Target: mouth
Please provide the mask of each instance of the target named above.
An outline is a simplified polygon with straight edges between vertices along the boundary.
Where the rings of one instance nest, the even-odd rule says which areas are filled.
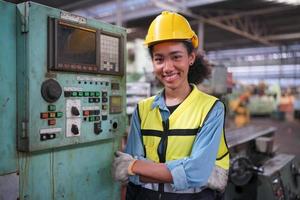
[[[162,75],[163,80],[167,81],[165,82],[170,82],[174,81],[179,77],[179,73],[173,73],[169,74],[166,74]]]

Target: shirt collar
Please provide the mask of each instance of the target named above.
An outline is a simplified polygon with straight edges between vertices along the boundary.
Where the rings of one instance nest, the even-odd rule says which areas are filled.
[[[151,107],[151,109],[153,109],[157,107],[159,107],[159,109],[164,110],[168,110],[165,102],[164,95],[164,91],[165,91],[164,89],[158,93],[155,97]],[[196,86],[193,84],[191,84],[192,88],[192,91],[194,90]],[[191,91],[191,93],[189,95],[192,93]]]
[[[166,110],[168,110],[165,103],[164,94],[164,90],[161,91],[156,95],[152,104],[152,107],[151,108],[153,109],[157,107],[159,107],[159,109]]]

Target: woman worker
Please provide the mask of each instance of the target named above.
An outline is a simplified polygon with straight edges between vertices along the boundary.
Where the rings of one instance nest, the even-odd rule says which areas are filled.
[[[222,199],[225,186],[227,182],[229,163],[229,154],[224,135],[224,105],[216,98],[199,91],[195,85],[202,81],[208,74],[208,70],[201,56],[196,56],[196,49],[198,45],[198,38],[184,17],[176,13],[165,11],[155,18],[149,27],[145,42],[149,50],[153,64],[155,76],[163,84],[164,88],[159,94],[141,101],[132,115],[131,127],[125,152],[117,152],[113,164],[113,174],[114,178],[124,184],[127,184],[126,200],[151,200],[162,199],[169,200],[178,199],[183,200],[194,199],[201,200]]]

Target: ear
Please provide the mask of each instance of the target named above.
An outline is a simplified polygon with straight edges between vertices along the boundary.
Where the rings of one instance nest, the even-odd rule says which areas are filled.
[[[189,55],[189,64],[191,64],[192,62],[192,65],[195,61],[196,57],[196,53],[194,51],[190,54]]]

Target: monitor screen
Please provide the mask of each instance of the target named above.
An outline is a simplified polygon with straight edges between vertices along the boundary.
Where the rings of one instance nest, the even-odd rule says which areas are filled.
[[[65,65],[71,64],[88,65],[92,65],[96,66],[96,31],[87,29],[74,27],[68,24],[61,22],[58,24],[57,35],[57,60],[58,64]]]
[[[110,113],[121,113],[122,111],[122,97],[120,96],[111,96],[110,99]]]

